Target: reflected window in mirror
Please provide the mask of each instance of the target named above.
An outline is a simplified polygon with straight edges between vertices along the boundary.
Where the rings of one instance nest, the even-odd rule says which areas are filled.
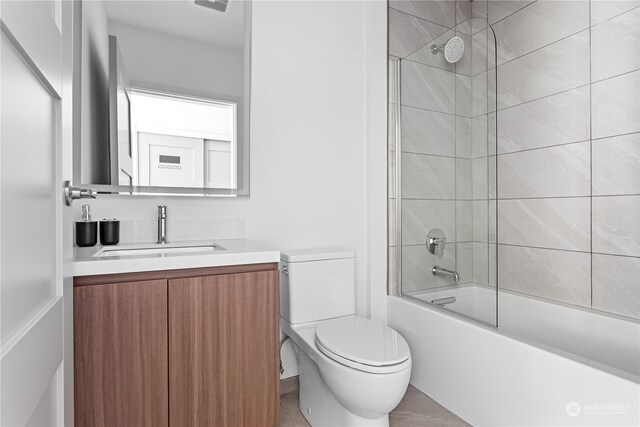
[[[131,93],[131,119],[133,148],[133,183],[137,186],[236,189],[237,142],[237,104],[229,101],[181,96],[169,93],[153,92],[133,89]]]

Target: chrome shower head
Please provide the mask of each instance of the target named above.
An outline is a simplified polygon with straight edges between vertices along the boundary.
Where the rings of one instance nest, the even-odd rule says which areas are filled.
[[[464,52],[464,42],[459,36],[454,36],[448,40],[445,44],[439,45],[433,44],[431,47],[431,51],[434,55],[438,53],[443,52],[446,60],[450,63],[455,63],[461,59]]]

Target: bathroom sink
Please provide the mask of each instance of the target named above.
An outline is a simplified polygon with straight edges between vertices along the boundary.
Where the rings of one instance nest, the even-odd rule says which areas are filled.
[[[214,243],[208,244],[173,244],[169,243],[164,245],[141,245],[121,247],[115,247],[103,248],[94,254],[93,257],[103,258],[108,257],[161,256],[170,255],[189,255],[213,253],[226,250],[225,248]]]

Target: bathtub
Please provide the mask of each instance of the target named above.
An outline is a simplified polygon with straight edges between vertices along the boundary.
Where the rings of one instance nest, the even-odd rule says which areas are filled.
[[[458,306],[486,314],[486,304],[495,306],[496,296],[495,290],[472,284],[454,289],[414,293],[411,297],[388,297],[388,324],[402,334],[410,346],[414,363],[410,383],[471,424],[478,426],[538,426],[575,425],[640,426],[640,322],[628,319],[504,291],[498,293],[498,329],[469,320],[419,301],[455,295]],[[489,317],[484,320],[490,323],[496,319]]]

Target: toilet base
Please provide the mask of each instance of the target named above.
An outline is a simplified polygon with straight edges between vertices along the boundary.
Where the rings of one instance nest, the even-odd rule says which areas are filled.
[[[322,379],[316,363],[303,351],[302,352],[294,343],[294,347],[299,373],[299,409],[310,424],[314,427],[356,426],[389,427],[389,418],[387,414],[379,418],[366,418],[349,411],[335,398]]]

